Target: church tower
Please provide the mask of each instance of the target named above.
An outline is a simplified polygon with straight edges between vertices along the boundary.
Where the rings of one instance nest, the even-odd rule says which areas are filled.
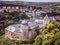
[[[49,24],[50,20],[47,14],[44,18],[44,22],[42,23],[46,24]]]

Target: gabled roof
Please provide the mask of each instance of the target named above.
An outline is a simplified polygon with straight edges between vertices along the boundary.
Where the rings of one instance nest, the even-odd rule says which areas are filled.
[[[32,29],[34,29],[37,25],[38,24],[34,21],[32,22],[28,22],[28,26]]]
[[[11,26],[8,26],[6,29],[12,32],[16,31],[15,30],[15,27]]]
[[[47,14],[44,18],[44,20],[49,20],[49,18]]]
[[[15,24],[11,25],[4,29],[11,31],[11,32],[15,32],[19,33],[23,31],[21,30],[20,29],[20,25],[22,24]]]

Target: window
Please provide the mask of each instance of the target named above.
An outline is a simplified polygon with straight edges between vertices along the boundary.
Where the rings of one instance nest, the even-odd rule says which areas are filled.
[[[12,38],[17,39],[19,39],[19,35],[17,34],[11,33]]]
[[[31,29],[28,30],[31,31]]]

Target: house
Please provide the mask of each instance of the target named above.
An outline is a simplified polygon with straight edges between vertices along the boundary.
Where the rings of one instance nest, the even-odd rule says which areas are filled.
[[[33,38],[36,34],[35,30],[33,29],[29,29],[31,28],[27,25],[23,24],[15,24],[11,25],[6,28],[5,29],[5,35],[6,39],[7,37],[11,39],[20,40],[25,40]]]
[[[43,28],[45,24],[49,24],[49,20],[50,21],[48,16],[46,15],[44,18],[36,19],[34,16],[32,20],[25,20],[27,19],[21,20],[21,24],[15,24],[11,25],[6,28],[5,29],[5,37],[7,37],[11,39],[20,40],[24,40],[33,38],[36,34],[35,28],[38,26],[40,27],[38,28]]]
[[[36,19],[35,21],[39,26],[39,28],[43,28],[45,24],[49,24],[50,20],[47,14],[44,18],[42,16],[40,19]]]

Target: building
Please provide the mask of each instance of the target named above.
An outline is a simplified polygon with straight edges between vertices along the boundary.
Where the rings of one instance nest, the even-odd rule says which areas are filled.
[[[49,24],[50,20],[47,14],[44,18],[41,17],[40,19],[36,19],[35,22],[40,26],[38,27],[43,28],[45,24]]]
[[[50,20],[47,14],[44,18],[44,24],[49,24]]]
[[[50,21],[47,15],[43,18],[38,19],[34,18],[30,21],[26,20],[22,20],[21,24],[15,24],[11,25],[6,28],[5,29],[5,37],[7,37],[11,39],[22,40],[30,39],[34,37],[36,34],[35,29],[38,25],[40,27],[38,28],[43,28],[45,24],[49,24],[49,20]]]
[[[5,37],[7,37],[11,39],[20,40],[25,40],[33,38],[36,34],[35,30],[34,29],[30,29],[29,26],[28,26],[24,24],[25,25],[21,24],[14,24],[12,25],[11,25],[6,28],[5,29]]]

